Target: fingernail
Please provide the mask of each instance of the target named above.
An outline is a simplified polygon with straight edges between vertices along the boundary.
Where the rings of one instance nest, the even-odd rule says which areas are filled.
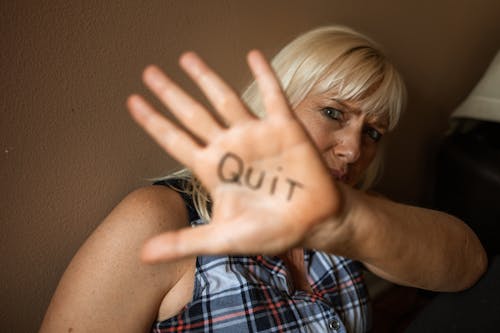
[[[129,96],[127,100],[127,105],[129,109],[134,115],[143,117],[147,113],[145,109],[144,104],[139,96],[134,94],[134,95]]]
[[[143,247],[141,254],[141,257],[144,261],[151,262],[167,261],[171,253],[170,249],[162,240],[156,239],[152,239],[146,243]]]
[[[196,59],[197,57],[195,53],[191,51],[187,51],[180,56],[179,62],[183,65],[191,66],[192,65],[196,62]]]
[[[152,65],[146,68],[144,72],[143,79],[146,84],[157,87],[161,85],[162,84],[163,76],[161,72],[156,66]]]
[[[179,61],[181,66],[185,71],[189,72],[193,75],[197,76],[201,75],[201,67],[200,69],[201,62],[196,53],[195,53],[191,51],[184,53],[181,57]]]
[[[141,251],[141,255],[140,256],[143,261],[151,263],[155,262],[158,260],[158,256],[157,252],[152,249],[151,248],[147,243],[142,249]]]

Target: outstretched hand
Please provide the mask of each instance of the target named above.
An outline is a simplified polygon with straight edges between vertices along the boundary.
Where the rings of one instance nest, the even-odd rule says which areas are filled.
[[[126,102],[135,121],[149,133],[165,151],[192,171],[208,191],[213,201],[212,217],[209,224],[159,235],[149,241],[143,250],[143,259],[149,261],[167,261],[195,255],[210,254],[277,254],[294,247],[303,245],[313,227],[339,210],[339,192],[320,156],[305,130],[293,113],[271,68],[259,51],[251,51],[248,56],[248,64],[258,84],[266,114],[263,118],[258,118],[251,113],[233,90],[194,53],[186,53],[180,59],[180,65],[201,89],[213,106],[223,124],[216,120],[208,110],[184,91],[154,65],[144,71],[144,82],[168,108],[185,129],[178,126],[160,114],[140,96],[132,94]]]

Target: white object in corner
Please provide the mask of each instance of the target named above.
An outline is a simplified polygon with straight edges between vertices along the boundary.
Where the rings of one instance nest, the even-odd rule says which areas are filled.
[[[482,78],[464,102],[452,113],[451,117],[459,117],[490,121],[500,122],[500,51],[498,51],[495,57]]]

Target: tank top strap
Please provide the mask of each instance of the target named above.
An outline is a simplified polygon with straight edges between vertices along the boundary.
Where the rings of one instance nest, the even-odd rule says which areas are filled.
[[[157,185],[166,186],[172,189],[180,194],[185,204],[188,214],[189,222],[191,226],[195,226],[201,224],[205,224],[204,220],[200,217],[195,208],[195,204],[192,198],[185,190],[187,183],[186,179],[172,178],[160,180],[153,183],[153,185]]]

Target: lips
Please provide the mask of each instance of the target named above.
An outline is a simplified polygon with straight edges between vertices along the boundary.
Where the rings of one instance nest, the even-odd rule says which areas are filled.
[[[331,169],[331,172],[336,181],[339,181],[347,184],[348,180],[347,172],[339,170],[333,169]]]

